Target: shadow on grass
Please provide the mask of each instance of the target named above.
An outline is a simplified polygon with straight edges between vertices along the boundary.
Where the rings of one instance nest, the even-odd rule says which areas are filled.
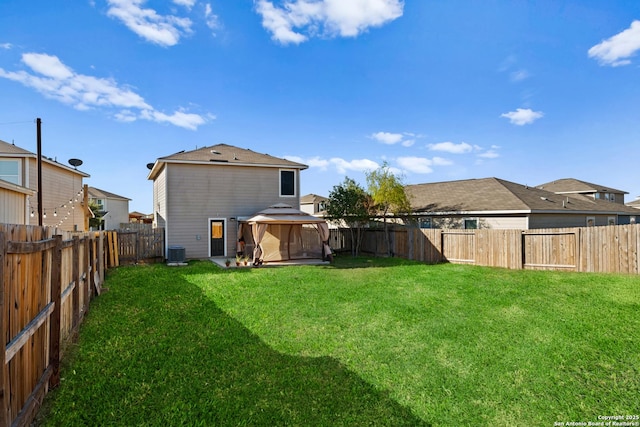
[[[99,298],[80,334],[80,341],[62,370],[63,385],[48,397],[40,418],[42,425],[261,425],[270,426],[293,425],[315,426],[366,425],[419,426],[427,424],[384,392],[377,390],[336,360],[328,357],[312,358],[290,356],[275,351],[204,296],[200,288],[161,268],[128,267],[117,271],[109,279],[110,292]],[[213,280],[225,280],[225,271],[213,275]]]

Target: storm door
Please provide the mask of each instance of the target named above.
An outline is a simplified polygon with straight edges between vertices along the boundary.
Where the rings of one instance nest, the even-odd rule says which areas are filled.
[[[212,219],[210,222],[210,256],[214,257],[217,256],[225,256],[225,220]]]

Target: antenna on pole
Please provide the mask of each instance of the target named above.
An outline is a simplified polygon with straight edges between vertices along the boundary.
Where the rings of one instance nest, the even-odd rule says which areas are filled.
[[[41,135],[41,119],[37,117],[36,121],[37,129],[37,158],[38,190],[38,225],[41,226],[43,225],[43,216],[42,197],[43,199],[42,190],[42,158]]]

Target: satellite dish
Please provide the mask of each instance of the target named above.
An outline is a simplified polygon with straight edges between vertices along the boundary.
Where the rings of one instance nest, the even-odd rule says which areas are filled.
[[[145,166],[150,170],[153,168],[154,164],[155,163],[149,163]]]
[[[69,159],[68,162],[70,164],[76,168],[84,163],[83,162],[83,161],[79,159],[71,158],[73,159]]]

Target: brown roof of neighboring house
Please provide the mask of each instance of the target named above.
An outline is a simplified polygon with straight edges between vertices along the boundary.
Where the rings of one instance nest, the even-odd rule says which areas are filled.
[[[322,201],[326,201],[329,199],[326,197],[320,196],[316,194],[308,194],[306,195],[301,197],[300,200],[300,204],[308,204]]]
[[[35,156],[35,154],[28,151],[19,147],[14,144],[11,144],[7,142],[0,140],[0,153],[5,154],[17,154],[21,157],[28,157]]]
[[[190,151],[183,151],[167,156],[158,158],[151,170],[147,179],[153,179],[160,169],[163,163],[183,163],[206,164],[218,164],[244,166],[281,167],[297,169],[303,170],[309,167],[303,164],[280,158],[225,144],[219,144],[202,148]]]
[[[37,158],[37,154],[31,152],[14,145],[1,140],[0,141],[0,156],[3,156],[17,158]],[[57,160],[43,156],[42,157],[42,161],[46,163],[54,165],[68,170],[80,175],[84,177],[90,177],[90,175],[75,168],[57,162]]]
[[[132,200],[129,198],[125,197],[90,186],[88,188],[88,193],[91,198],[117,199],[126,200]]]
[[[527,186],[496,178],[485,178],[454,181],[409,185],[405,187],[415,213],[454,213],[519,211],[524,213],[531,212],[583,212],[629,214],[634,214],[634,209],[621,204],[617,204],[584,196],[576,195],[569,197],[534,187]]]
[[[536,186],[538,188],[557,193],[592,193],[597,192],[618,193],[627,194],[629,193],[622,190],[615,189],[597,184],[595,184],[572,178],[563,178],[565,179],[560,179]]]

